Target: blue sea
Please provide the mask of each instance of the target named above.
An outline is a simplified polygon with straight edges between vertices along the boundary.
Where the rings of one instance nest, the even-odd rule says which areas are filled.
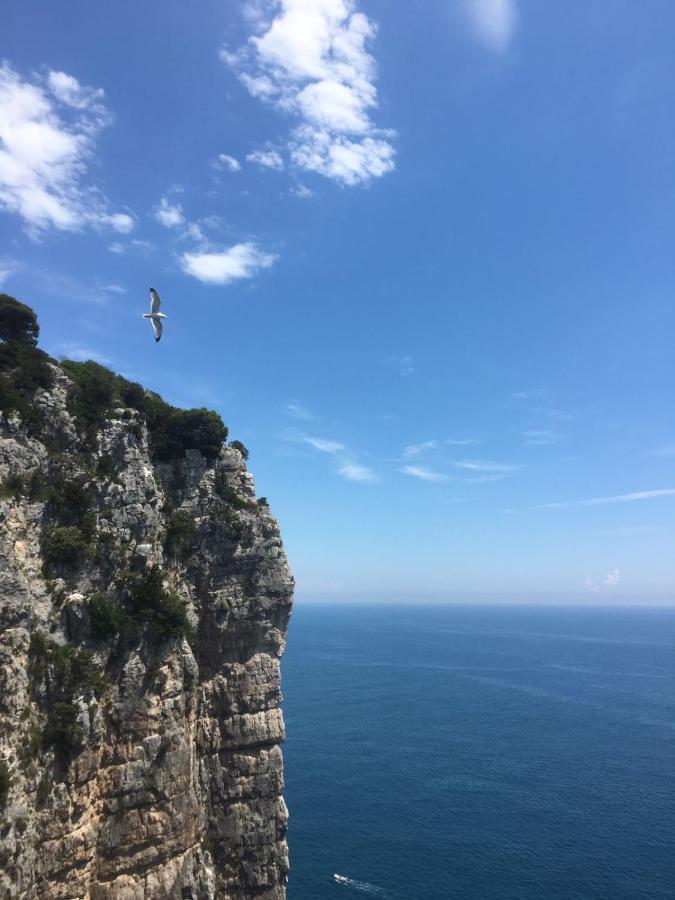
[[[556,900],[627,900],[675,898],[675,610],[523,607],[295,605],[282,669],[287,741],[284,749],[291,863],[288,900],[388,900]],[[345,874],[349,883],[336,884],[333,873]]]

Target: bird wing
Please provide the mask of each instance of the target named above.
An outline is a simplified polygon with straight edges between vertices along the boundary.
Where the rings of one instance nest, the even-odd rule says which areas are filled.
[[[153,329],[155,340],[158,343],[162,335],[162,328],[163,328],[161,319],[156,319],[152,318],[151,322]]]
[[[150,288],[151,302],[151,313],[155,314],[155,313],[159,312],[161,300],[159,295],[154,288]]]

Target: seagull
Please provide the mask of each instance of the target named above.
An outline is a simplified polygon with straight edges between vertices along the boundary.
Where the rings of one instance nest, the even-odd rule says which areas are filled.
[[[160,297],[156,290],[151,287],[150,290],[151,304],[150,308],[152,312],[143,314],[143,317],[149,319],[152,325],[156,343],[159,342],[162,334],[162,320],[168,317],[159,311],[161,302]]]

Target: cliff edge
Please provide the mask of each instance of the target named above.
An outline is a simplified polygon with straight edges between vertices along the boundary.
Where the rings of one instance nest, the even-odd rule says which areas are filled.
[[[151,393],[92,362],[58,364],[36,348],[37,334],[0,311],[0,897],[140,900],[144,898],[266,898],[284,898],[288,865],[281,743],[284,737],[279,667],[291,605],[293,583],[277,525],[264,498],[257,499],[243,444],[223,444],[228,432],[217,415],[206,410],[178,410]]]

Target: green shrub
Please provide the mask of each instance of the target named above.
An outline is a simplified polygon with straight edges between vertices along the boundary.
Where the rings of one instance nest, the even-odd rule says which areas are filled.
[[[242,442],[238,440],[235,440],[230,443],[230,447],[236,449],[240,452],[242,456],[245,461],[249,459],[249,451]]]
[[[171,406],[155,393],[146,391],[140,384],[128,381],[110,370],[92,361],[83,362],[63,361],[61,365],[75,383],[70,400],[70,407],[82,431],[87,429],[91,436],[99,428],[114,406],[121,405],[135,409],[145,416],[149,432],[152,451],[155,458],[161,461],[169,461],[184,454],[186,449],[198,449],[209,458],[217,456],[223,443],[227,438],[227,429],[218,413],[203,408],[184,410]],[[141,432],[139,423],[133,423],[140,438]]]
[[[75,525],[82,527],[82,520],[89,515],[94,504],[94,496],[83,475],[73,475],[69,476],[62,472],[58,472],[54,477],[52,483],[47,492],[48,512],[51,516],[58,519],[60,524],[68,526]]]
[[[91,596],[89,604],[89,609],[92,631],[95,637],[102,639],[114,638],[119,634],[124,622],[124,615],[122,609],[113,601],[100,592]]]
[[[31,676],[37,682],[41,682],[46,673],[47,657],[49,642],[44,632],[40,629],[36,629],[31,632],[29,646],[29,659]]]
[[[66,758],[82,745],[83,731],[77,723],[78,707],[76,699],[101,698],[106,688],[105,677],[91,652],[77,649],[67,644],[60,644],[48,638],[38,629],[31,634],[29,653],[31,673],[35,682],[44,683],[47,697],[47,720],[43,736],[44,747],[54,746],[61,756]]]
[[[172,511],[168,527],[165,541],[165,545],[168,551],[174,554],[178,554],[189,545],[194,536],[195,530],[195,524],[194,520],[190,514],[183,510]]]
[[[29,499],[34,502],[46,500],[48,495],[47,482],[44,472],[40,469],[36,469],[32,472],[28,483],[27,490]]]
[[[118,381],[118,377],[109,369],[91,360],[80,362],[65,360],[60,365],[75,384],[69,396],[69,407],[76,420],[78,427],[83,430],[98,428],[109,413],[114,403]]]
[[[20,499],[23,494],[25,487],[24,480],[20,474],[16,473],[12,473],[2,482],[0,482],[0,500],[5,499]]]
[[[0,342],[0,411],[7,415],[17,411],[22,419],[34,431],[44,423],[44,415],[33,401],[36,390],[50,388],[53,384],[53,373],[49,364],[50,358],[32,345],[13,341]]]
[[[0,294],[0,340],[7,341],[15,341],[32,346],[36,346],[39,335],[39,327],[36,314],[32,309],[14,298],[6,294]]]
[[[150,633],[163,637],[174,637],[183,635],[191,637],[191,630],[184,602],[175,594],[164,587],[162,570],[155,566],[140,575],[131,575],[126,581],[130,604],[130,616],[135,623],[150,625]]]
[[[8,763],[4,760],[0,760],[0,808],[5,808],[11,784],[11,778]]]
[[[19,751],[19,757],[22,764],[26,766],[38,756],[43,744],[44,736],[42,730],[37,722],[33,719],[31,719]]]
[[[217,495],[231,507],[238,510],[242,510],[250,508],[252,504],[248,501],[240,496],[229,484],[225,473],[218,473],[215,478],[214,483],[214,489]]]
[[[147,398],[148,402],[146,413],[148,428],[153,455],[160,461],[167,461],[184,456],[185,450],[192,449],[200,450],[208,459],[217,457],[224,442],[227,438],[228,430],[217,413],[203,408],[183,410],[170,406],[155,395]]]
[[[106,478],[113,478],[116,473],[116,467],[113,458],[110,454],[102,454],[97,461],[96,470],[98,476]]]
[[[130,382],[120,377],[119,382],[120,399],[125,406],[131,407],[140,411],[144,411],[145,405],[146,392],[141,384],[134,382]]]
[[[47,528],[43,533],[41,544],[43,557],[47,565],[63,565],[71,568],[79,566],[86,558],[92,555],[92,547],[78,526],[55,526]]]
[[[57,701],[51,705],[44,738],[47,745],[52,746],[63,756],[67,757],[71,755],[82,746],[84,736],[83,731],[77,720],[79,710],[77,705],[71,702]]]

